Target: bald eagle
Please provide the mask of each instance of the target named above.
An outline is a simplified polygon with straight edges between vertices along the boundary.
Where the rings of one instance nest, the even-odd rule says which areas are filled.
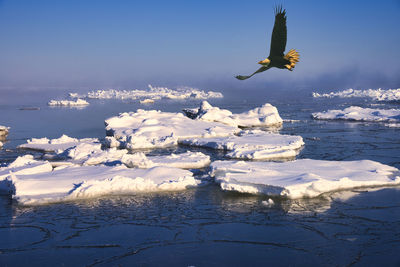
[[[286,14],[286,10],[282,9],[282,5],[275,8],[275,21],[271,39],[271,44],[269,57],[265,59],[258,62],[258,64],[262,65],[257,71],[250,75],[246,76],[239,75],[235,77],[240,80],[244,80],[249,78],[256,74],[267,70],[270,68],[274,67],[282,69],[287,69],[291,72],[299,60],[299,55],[296,50],[292,49],[285,55],[284,55],[287,39]]]

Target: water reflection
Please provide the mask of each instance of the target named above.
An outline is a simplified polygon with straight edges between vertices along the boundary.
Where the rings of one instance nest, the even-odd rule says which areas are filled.
[[[337,263],[339,257],[339,265],[345,265],[353,262],[366,263],[368,253],[384,252],[396,258],[393,245],[400,236],[400,187],[367,189],[335,192],[318,198],[293,200],[278,198],[273,198],[274,204],[270,208],[261,203],[269,198],[265,196],[258,196],[221,191],[215,184],[180,192],[141,194],[130,196],[113,196],[49,205],[25,207],[9,203],[10,199],[1,198],[0,231],[4,237],[0,243],[0,250],[3,263],[21,264],[26,263],[21,255],[32,257],[40,262],[40,257],[46,250],[48,263],[64,262],[70,264],[76,263],[82,265],[113,265],[139,261],[145,264],[156,265],[164,263],[185,264],[192,260],[191,264],[197,265],[202,262],[202,257],[208,257],[207,263],[222,264],[249,261],[248,255],[252,255],[261,261],[272,259],[269,263],[280,264],[279,259],[289,254],[306,264],[314,262],[327,263]],[[67,255],[79,255],[79,262]],[[194,253],[194,247],[197,254],[189,257],[187,253]],[[175,252],[175,258],[171,258],[167,255]],[[215,249],[219,253],[211,253],[210,248]],[[159,256],[151,257],[152,252]]]

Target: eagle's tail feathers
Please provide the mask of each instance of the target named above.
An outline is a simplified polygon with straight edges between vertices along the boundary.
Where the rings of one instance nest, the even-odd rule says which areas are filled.
[[[299,53],[294,49],[292,49],[283,57],[291,63],[284,66],[289,70],[292,70],[295,66],[298,61],[299,63]]]

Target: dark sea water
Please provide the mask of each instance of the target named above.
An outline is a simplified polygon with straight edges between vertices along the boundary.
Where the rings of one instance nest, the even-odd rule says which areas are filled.
[[[234,266],[400,266],[400,187],[368,188],[330,193],[317,198],[296,200],[273,198],[275,204],[271,207],[261,204],[269,197],[221,191],[216,184],[211,183],[201,187],[180,192],[143,194],[105,197],[81,201],[38,206],[22,206],[6,196],[0,196],[0,266]],[[400,128],[391,128],[379,123],[366,123],[335,121],[314,121],[310,113],[330,109],[343,109],[352,105],[381,108],[400,108],[400,103],[379,103],[366,98],[332,99],[313,99],[309,90],[276,91],[272,89],[261,91],[223,91],[225,98],[208,101],[213,105],[228,109],[235,113],[245,111],[268,102],[277,107],[282,118],[286,121],[278,131],[283,134],[301,135],[306,143],[298,158],[333,160],[352,160],[369,159],[400,168]],[[32,152],[17,150],[16,146],[33,137],[59,138],[63,133],[73,137],[105,137],[104,119],[126,111],[134,111],[139,108],[178,112],[183,108],[199,107],[200,101],[177,101],[163,100],[150,105],[141,105],[136,101],[102,100],[89,100],[91,104],[84,109],[47,107],[47,101],[53,98],[65,98],[65,91],[36,91],[24,94],[10,93],[0,99],[0,125],[10,125],[11,129],[0,155],[0,164],[5,166],[19,155]],[[207,150],[201,150],[216,159],[223,158],[223,154]],[[150,153],[166,153],[161,149]]]

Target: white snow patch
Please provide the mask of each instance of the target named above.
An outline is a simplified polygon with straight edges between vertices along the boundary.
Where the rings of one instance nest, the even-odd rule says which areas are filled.
[[[210,138],[196,138],[180,140],[178,143],[191,146],[204,147],[215,149],[227,150],[228,152],[226,156],[230,158],[249,159],[258,159],[260,160],[265,159],[290,158],[294,157],[298,154],[299,150],[304,144],[303,140],[301,136],[282,135],[280,134],[270,133],[258,130],[251,131],[243,131],[237,136],[220,137]]]
[[[400,99],[400,88],[398,89],[392,89],[384,90],[380,88],[378,89],[358,90],[352,89],[342,90],[344,91],[333,92],[321,94],[319,93],[313,92],[313,97],[315,98],[324,97],[328,98],[337,97],[343,98],[358,97],[367,97],[380,101],[399,101]]]
[[[79,99],[73,100],[50,100],[48,103],[49,106],[85,106],[90,104],[85,100],[77,98]]]
[[[246,112],[235,114],[228,110],[215,107],[211,106],[207,101],[203,101],[200,106],[196,114],[194,109],[185,109],[184,111],[189,117],[194,118],[200,120],[214,122],[220,122],[228,125],[235,126],[245,127],[260,126],[267,126],[278,125],[282,124],[283,120],[279,115],[277,108],[268,103],[267,103],[260,107],[255,108]]]
[[[139,109],[136,112],[122,113],[117,116],[109,118],[105,121],[107,134],[114,136],[115,140],[110,140],[110,144],[116,144],[116,140],[124,147],[131,149],[136,149],[162,147],[177,145],[178,140],[182,139],[198,137],[207,137],[228,136],[240,130],[236,127],[228,126],[220,123],[212,122],[208,122],[189,119],[180,113],[172,113],[153,110],[148,111]]]
[[[381,122],[400,122],[400,110],[396,109],[390,109],[388,110],[380,109],[364,108],[355,106],[351,106],[343,110],[329,110],[324,112],[320,112],[314,113],[312,115],[314,119],[335,120],[347,120],[360,121]]]
[[[79,139],[70,137],[66,135],[63,135],[59,138],[53,139],[49,139],[45,137],[43,138],[33,138],[27,141],[27,143],[19,145],[18,148],[37,150],[47,152],[52,152],[61,153],[67,149],[75,146],[82,143],[93,144],[97,145],[100,144],[99,140],[96,138],[87,138]]]
[[[37,204],[58,201],[71,200],[79,198],[84,198],[93,197],[110,194],[129,194],[139,192],[172,191],[179,190],[183,190],[191,186],[196,186],[198,182],[194,179],[193,175],[190,171],[168,167],[156,167],[148,169],[134,169],[123,166],[112,167],[102,166],[64,166],[56,168],[52,170],[51,165],[47,162],[34,163],[36,162],[15,169],[5,177],[1,176],[0,187],[2,191],[13,195],[20,203],[27,204]],[[44,169],[34,169],[31,167],[38,163]],[[43,166],[47,167],[45,171]]]
[[[128,167],[146,168],[150,168],[156,166],[165,166],[178,168],[189,169],[197,169],[207,167],[211,162],[210,157],[200,152],[192,152],[188,151],[188,152],[177,154],[172,153],[171,155],[155,156],[147,156],[142,152],[131,154],[127,154],[122,157],[122,162]]]
[[[329,161],[306,159],[300,159],[294,161],[281,163],[273,162],[226,161],[217,161],[212,163],[210,173],[220,185],[222,189],[255,194],[278,195],[292,198],[311,197],[315,197],[327,192],[358,187],[383,186],[396,185],[400,184],[399,170],[393,167],[369,160],[351,161]]]

